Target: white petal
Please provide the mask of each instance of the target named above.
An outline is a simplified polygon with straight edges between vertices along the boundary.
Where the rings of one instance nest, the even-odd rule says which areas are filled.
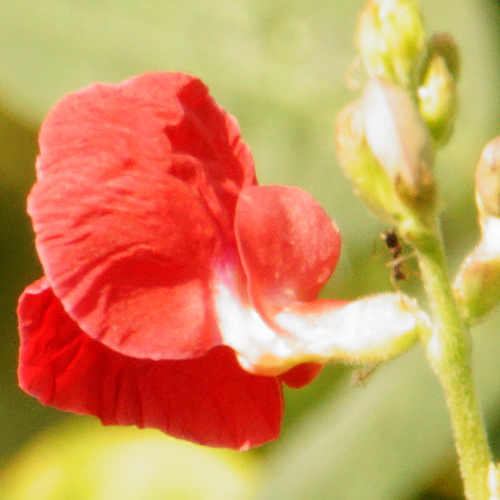
[[[430,321],[426,314],[419,310],[415,302],[402,294],[384,294],[362,299],[341,307],[336,306],[308,313],[306,304],[297,313],[291,308],[283,310],[274,318],[275,328],[267,324],[253,307],[244,305],[228,286],[221,284],[216,287],[216,305],[223,342],[234,349],[243,368],[251,372],[266,375],[278,375],[298,364],[306,362],[318,362],[341,361],[351,363],[376,363],[399,355],[412,345],[423,330],[429,329]]]

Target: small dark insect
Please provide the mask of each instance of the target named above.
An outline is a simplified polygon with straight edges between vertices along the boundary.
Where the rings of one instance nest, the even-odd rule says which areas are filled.
[[[407,274],[405,270],[406,258],[403,254],[403,248],[394,229],[390,228],[385,232],[380,235],[390,252],[392,257],[391,261],[387,263],[387,266],[391,268],[391,280],[395,286],[398,281],[407,280]]]

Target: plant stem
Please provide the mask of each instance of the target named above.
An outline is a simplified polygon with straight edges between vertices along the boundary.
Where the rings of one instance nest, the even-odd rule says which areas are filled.
[[[428,360],[439,379],[444,390],[448,407],[467,500],[487,500],[491,495],[488,485],[488,470],[492,459],[488,443],[484,424],[477,400],[471,368],[470,343],[469,333],[459,314],[449,280],[441,233],[437,222],[432,231],[424,231],[419,234],[406,233],[407,238],[416,246],[422,278],[430,304],[433,322],[432,334],[424,340]]]

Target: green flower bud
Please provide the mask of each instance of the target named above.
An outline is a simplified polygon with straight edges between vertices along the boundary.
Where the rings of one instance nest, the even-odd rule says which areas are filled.
[[[476,201],[480,216],[485,217],[490,216],[500,218],[500,136],[490,142],[484,149],[476,169]]]
[[[476,198],[482,235],[479,244],[465,260],[458,273],[454,285],[454,292],[464,318],[469,323],[477,322],[489,313],[500,301],[500,137],[489,143],[485,148],[476,169]]]
[[[462,316],[468,324],[476,323],[490,313],[500,301],[500,219],[490,218],[487,229],[488,234],[465,260],[454,282],[454,294],[461,311]]]
[[[339,115],[336,124],[336,145],[340,163],[345,173],[353,184],[357,195],[364,201],[373,212],[382,218],[386,218],[389,223],[394,223],[405,210],[394,189],[390,178],[374,156],[366,140],[365,131],[363,99],[348,105]]]
[[[405,205],[418,214],[422,215],[433,211],[435,204],[435,182],[432,170],[434,152],[428,129],[420,115],[414,101],[408,92],[380,79],[374,79],[367,83],[364,94],[365,124],[365,132],[368,143],[378,161],[387,173],[399,197]]]
[[[369,0],[362,12],[359,19],[356,35],[356,43],[369,77],[382,77],[399,85],[410,89],[416,87],[421,63],[425,54],[425,41],[423,24],[417,0]]]
[[[444,144],[451,135],[457,108],[457,81],[459,69],[459,56],[458,49],[453,39],[447,34],[437,34],[429,41],[429,55],[426,62],[421,85],[418,91],[419,105],[420,112],[427,124],[434,139],[440,144]]]
[[[342,168],[355,187],[357,193],[375,213],[392,223],[414,217],[422,219],[434,211],[435,186],[431,168],[433,161],[433,150],[427,127],[418,113],[415,103],[407,92],[380,79],[375,79],[367,82],[363,98],[346,107],[340,114],[337,121],[336,136],[337,150]]]

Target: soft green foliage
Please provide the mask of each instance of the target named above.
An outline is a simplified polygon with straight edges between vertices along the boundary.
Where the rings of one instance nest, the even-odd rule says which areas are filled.
[[[104,428],[95,421],[74,420],[39,436],[24,452],[11,463],[3,475],[3,483],[0,498],[4,500],[135,500],[139,499],[158,500],[243,500],[251,498],[252,492],[250,461],[241,459],[238,455],[202,447],[162,436],[156,431],[136,432],[132,429]]]
[[[382,258],[373,259],[373,246],[380,228],[355,196],[336,163],[332,133],[337,114],[352,97],[344,86],[344,74],[355,54],[352,42],[356,16],[365,2],[315,0],[310,2],[297,1],[230,0],[223,2],[152,0],[141,2],[134,0],[4,0],[0,5],[0,262],[1,289],[0,456],[7,465],[35,432],[62,415],[39,406],[15,387],[16,336],[14,312],[16,298],[23,286],[39,276],[28,221],[24,213],[25,197],[33,178],[35,130],[54,101],[66,93],[95,81],[117,81],[147,70],[183,70],[203,78],[220,104],[239,119],[245,139],[254,151],[260,182],[298,185],[310,191],[336,219],[345,237],[340,268],[324,296],[349,298],[391,287]],[[243,462],[258,459],[262,466],[251,480],[258,489],[254,499],[379,500],[423,498],[423,492],[434,491],[432,498],[460,498],[460,486],[453,464],[453,446],[440,388],[425,365],[420,348],[377,370],[362,388],[352,388],[338,367],[331,367],[307,389],[287,392],[286,426],[281,441],[240,457]],[[482,146],[500,130],[500,67],[497,14],[490,0],[421,1],[428,31],[452,31],[461,49],[460,104],[453,137],[440,154],[434,169],[441,186],[445,235],[454,267],[474,243],[473,169]],[[476,377],[494,444],[500,442],[500,378],[498,368],[500,341],[497,314],[474,332]],[[103,429],[103,433],[111,432],[141,438],[141,430]],[[59,443],[56,424],[44,435],[47,442]],[[60,449],[69,466],[74,465],[72,452]],[[74,438],[91,446],[91,440],[81,431]],[[168,439],[155,432],[159,446]],[[194,482],[203,474],[198,469],[191,475]],[[363,81],[354,69],[352,80]],[[5,484],[0,477],[0,499]],[[88,495],[84,500],[102,500]]]

